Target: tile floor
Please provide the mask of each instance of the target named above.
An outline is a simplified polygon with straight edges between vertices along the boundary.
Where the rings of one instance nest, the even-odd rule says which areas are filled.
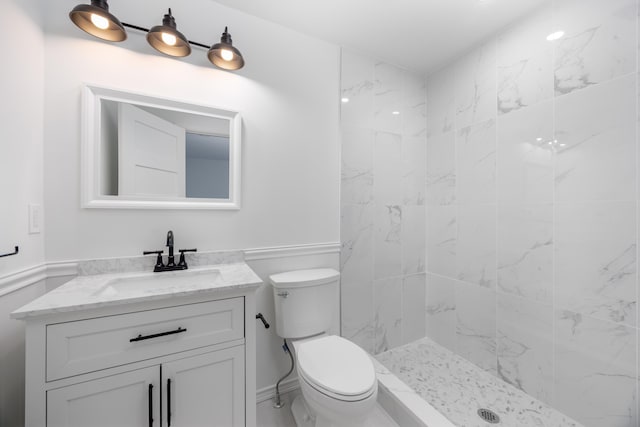
[[[282,400],[285,404],[284,408],[278,409],[272,407],[272,400],[263,401],[257,404],[257,427],[297,427],[290,410],[292,399],[300,392],[297,390],[286,394],[282,395]],[[377,404],[365,425],[368,427],[399,427],[384,410]]]
[[[487,423],[479,418],[477,411],[482,408],[489,408],[500,416],[502,425],[524,427],[581,427],[582,425],[544,403],[526,394],[427,338],[425,338],[378,355],[375,358],[443,415],[458,426],[471,427],[486,427]]]

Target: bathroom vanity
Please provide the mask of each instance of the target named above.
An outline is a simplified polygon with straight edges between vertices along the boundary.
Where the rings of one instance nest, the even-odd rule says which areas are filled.
[[[207,426],[255,426],[255,291],[262,281],[244,262],[166,273],[145,272],[80,276],[12,313],[12,317],[26,321],[26,426],[32,426]]]

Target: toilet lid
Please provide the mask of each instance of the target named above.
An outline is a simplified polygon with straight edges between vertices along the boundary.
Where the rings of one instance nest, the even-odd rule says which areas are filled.
[[[297,350],[298,370],[312,384],[317,387],[339,395],[350,396],[357,396],[365,394],[371,391],[375,384],[376,378],[374,367],[367,353],[358,346],[343,338],[336,336],[326,336],[301,343]]]

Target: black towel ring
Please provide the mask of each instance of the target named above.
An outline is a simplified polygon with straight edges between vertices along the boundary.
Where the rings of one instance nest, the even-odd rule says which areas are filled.
[[[19,253],[19,247],[17,246],[15,246],[14,252],[10,253],[8,253],[0,255],[0,258],[5,257],[16,255]]]

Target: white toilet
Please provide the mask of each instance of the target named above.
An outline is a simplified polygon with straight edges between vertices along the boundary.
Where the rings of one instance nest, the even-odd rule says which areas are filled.
[[[302,395],[295,399],[292,405],[292,411],[298,427],[364,426],[367,418],[375,405],[377,396],[377,381],[373,364],[368,354],[357,345],[339,336],[326,334],[330,330],[334,315],[336,296],[338,292],[339,273],[332,269],[314,269],[288,272],[269,276],[274,289],[276,321],[276,330],[279,336],[289,340],[292,345]]]

